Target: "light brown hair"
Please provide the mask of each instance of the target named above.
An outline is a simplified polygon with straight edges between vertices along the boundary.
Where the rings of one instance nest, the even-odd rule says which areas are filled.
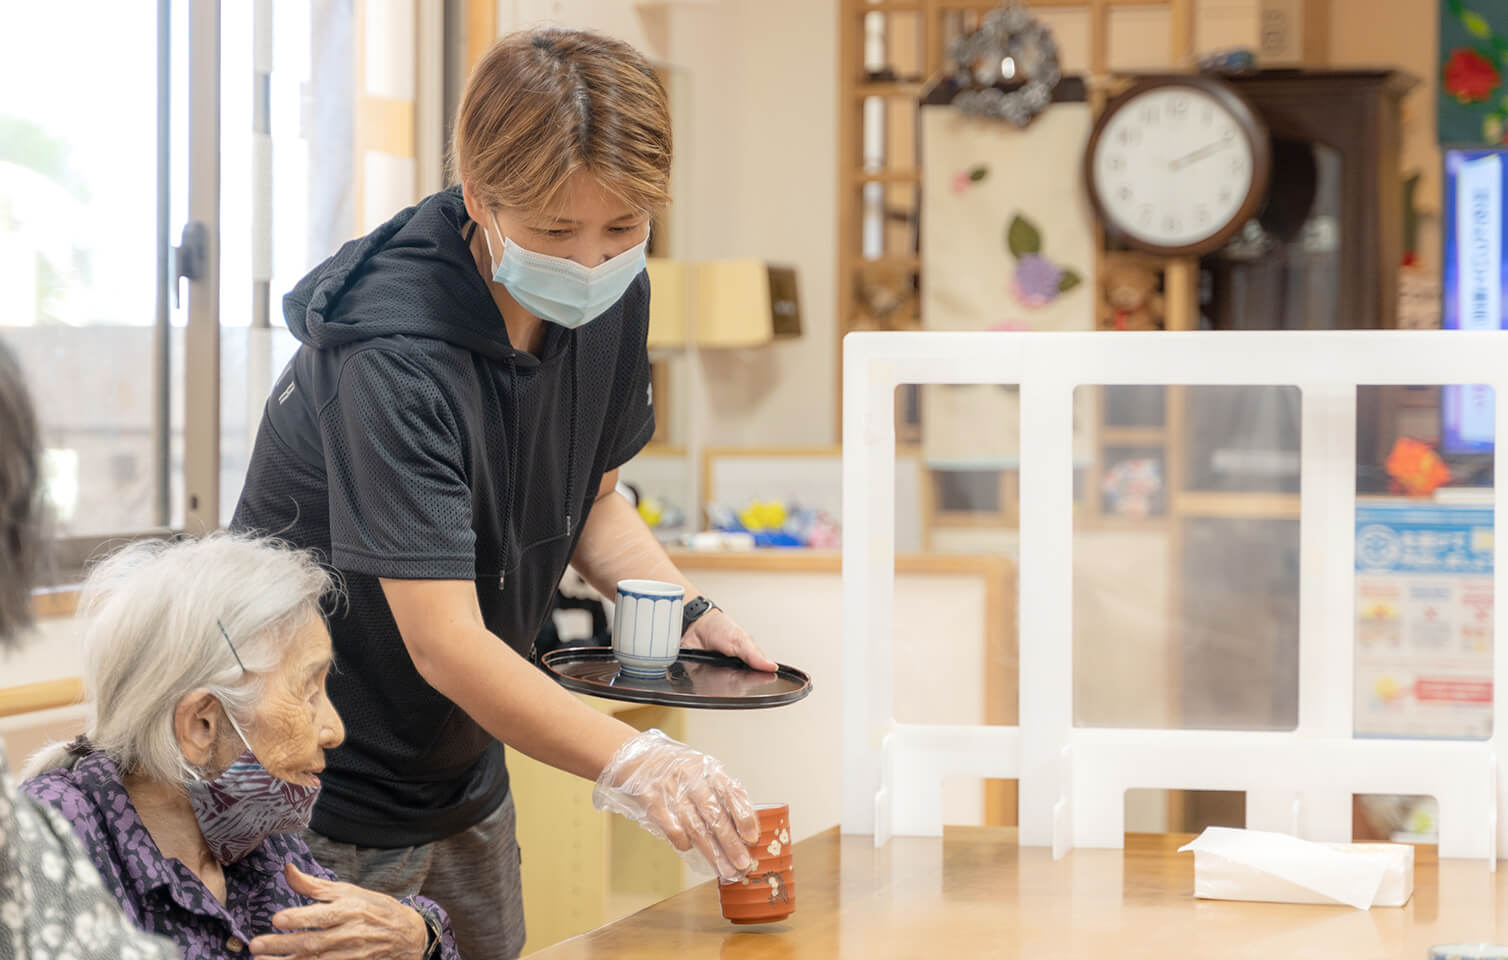
[[[451,170],[483,205],[542,212],[573,173],[583,168],[635,209],[654,214],[668,203],[672,145],[668,100],[664,87],[646,59],[629,44],[590,31],[544,28],[505,35],[484,55],[469,78],[458,109],[452,142]]]

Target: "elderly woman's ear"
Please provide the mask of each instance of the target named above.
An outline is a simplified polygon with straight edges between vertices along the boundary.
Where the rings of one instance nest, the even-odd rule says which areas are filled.
[[[181,751],[188,764],[196,770],[206,770],[212,775],[232,761],[240,749],[228,750],[224,745],[227,723],[221,702],[207,690],[201,688],[190,692],[179,700],[174,713],[174,730]]]

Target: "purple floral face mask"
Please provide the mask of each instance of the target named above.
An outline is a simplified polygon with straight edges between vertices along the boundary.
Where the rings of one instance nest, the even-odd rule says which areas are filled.
[[[220,864],[227,865],[238,861],[261,845],[268,836],[302,830],[309,824],[320,788],[290,783],[274,776],[258,761],[249,746],[221,775],[209,780],[196,776],[186,786],[194,813],[211,853]],[[245,744],[247,739],[232,719],[232,725]]]

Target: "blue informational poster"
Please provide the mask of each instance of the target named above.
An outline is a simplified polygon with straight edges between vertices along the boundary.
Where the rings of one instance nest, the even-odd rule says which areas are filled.
[[[1492,732],[1493,648],[1493,510],[1489,507],[1402,501],[1359,504],[1356,519],[1356,589],[1355,732],[1357,736],[1464,738],[1486,738]]]
[[[1506,327],[1504,311],[1508,298],[1504,293],[1504,255],[1508,254],[1503,203],[1508,194],[1506,151],[1452,149],[1445,152],[1443,292],[1443,325],[1445,329],[1496,330]],[[1447,386],[1442,392],[1441,447],[1446,454],[1491,453],[1494,440],[1494,406],[1491,388],[1485,385]]]

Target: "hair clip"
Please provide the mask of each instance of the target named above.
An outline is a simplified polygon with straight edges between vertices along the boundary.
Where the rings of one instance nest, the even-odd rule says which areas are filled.
[[[237,662],[243,672],[247,672],[243,662],[242,661],[221,621],[218,618],[216,622],[220,631]]]

